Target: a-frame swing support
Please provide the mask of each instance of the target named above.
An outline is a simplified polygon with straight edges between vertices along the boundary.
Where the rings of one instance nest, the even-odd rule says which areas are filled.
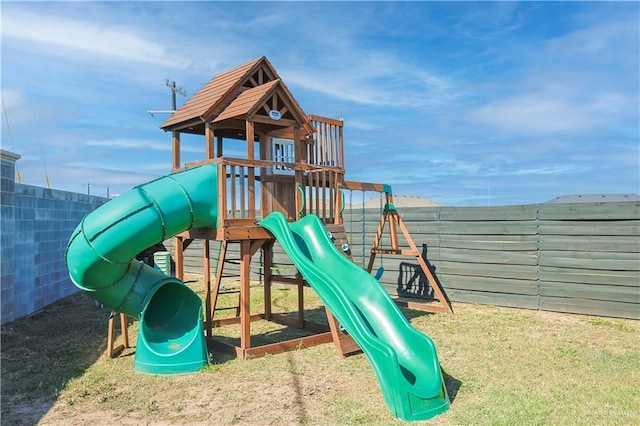
[[[367,270],[371,273],[375,260],[377,255],[392,255],[411,256],[415,258],[433,290],[436,297],[440,304],[427,303],[396,300],[397,305],[413,309],[430,312],[454,313],[451,304],[445,295],[442,288],[424,259],[421,252],[417,247],[393,203],[393,196],[389,187],[385,187],[384,190],[386,200],[371,251]],[[386,223],[389,223],[389,232],[391,248],[381,248],[380,246]],[[398,226],[410,248],[408,249],[400,249],[398,239]]]

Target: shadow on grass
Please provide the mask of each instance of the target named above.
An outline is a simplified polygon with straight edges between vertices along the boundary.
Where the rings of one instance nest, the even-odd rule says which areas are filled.
[[[298,368],[290,352],[287,355],[287,362],[294,389],[294,407],[298,407],[297,418],[300,425],[308,424],[309,420],[309,413],[306,405],[302,386],[300,382]]]
[[[36,424],[51,408],[55,403],[59,394],[70,381],[83,375],[84,371],[105,354],[108,319],[111,311],[97,306],[95,302],[83,293],[77,293],[58,301],[38,312],[27,317],[3,325],[1,329],[1,411],[3,424]]]
[[[402,307],[400,308],[405,317],[410,321],[417,318],[431,316],[435,314],[432,312],[423,311],[415,309]]]
[[[399,262],[398,271],[396,292],[399,297],[413,299],[417,302],[434,302],[436,294],[423,270],[418,263],[408,262]],[[451,302],[436,272],[436,267],[428,260],[428,248],[427,244],[422,244],[422,250],[421,257],[429,269],[439,288],[440,288],[445,299],[439,302],[451,306]]]
[[[442,372],[445,384],[446,389],[451,403],[455,401],[457,394],[462,384],[462,382],[454,377],[450,375],[442,368]]]
[[[275,317],[272,321],[264,320],[255,321],[251,323],[251,346],[253,348],[264,345],[275,344],[307,337],[313,336],[322,332],[306,328],[299,328],[294,325],[289,325],[285,324]],[[240,328],[239,324],[231,324],[212,329],[215,339],[234,346],[240,346]],[[325,328],[328,333],[329,328],[324,307],[311,308],[304,311],[304,320]],[[289,318],[292,323],[297,320],[297,312],[278,312],[273,314]],[[218,358],[218,352],[214,352],[214,359]]]

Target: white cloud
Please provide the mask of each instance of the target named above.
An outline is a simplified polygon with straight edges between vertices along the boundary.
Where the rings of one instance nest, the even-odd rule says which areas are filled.
[[[83,143],[87,146],[104,147],[118,148],[137,149],[141,148],[162,151],[171,151],[171,144],[164,144],[153,141],[134,139],[107,139],[105,140],[90,140]]]
[[[560,58],[576,58],[581,57],[596,63],[614,58],[618,61],[622,58],[626,59],[631,58],[637,64],[637,52],[639,41],[638,15],[618,19],[613,22],[606,22],[587,27],[549,40],[546,46],[548,52]]]
[[[538,136],[555,134],[559,136],[582,135],[588,139],[595,130],[604,129],[608,131],[632,127],[637,129],[638,103],[638,50],[640,46],[637,17],[621,16],[617,15],[604,22],[577,22],[575,29],[536,44],[522,41],[499,54],[502,61],[520,63],[519,67],[506,71],[487,93],[484,103],[471,110],[469,116],[471,122],[483,125],[507,134]],[[518,52],[515,58],[512,52]]]
[[[583,134],[590,130],[616,121],[624,111],[633,106],[633,100],[618,93],[604,93],[592,94],[585,99],[581,99],[578,95],[572,95],[553,89],[547,91],[516,94],[502,98],[482,106],[471,112],[468,118],[477,123],[490,126],[500,131],[531,135],[542,135],[556,133],[568,133]]]
[[[257,3],[248,9],[246,3],[174,2],[9,3],[2,13],[3,92],[17,153],[25,154],[18,164],[28,175],[40,178],[45,156],[52,184],[109,185],[116,192],[166,173],[171,165],[171,136],[158,129],[165,117],[148,117],[146,109],[165,109],[170,100],[164,78],[175,79],[188,93],[185,101],[215,74],[265,54],[306,111],[329,116],[344,116],[348,180],[380,181],[415,189],[416,194],[453,200],[485,195],[488,180],[497,199],[500,185],[518,200],[556,197],[562,181],[573,193],[610,179],[608,193],[638,182],[638,40],[637,14],[630,19],[626,5],[505,3],[468,5],[416,3]],[[182,135],[182,163],[203,159],[205,145],[201,136]],[[243,156],[244,144],[227,143],[225,156]],[[203,16],[214,17],[216,23],[191,25]],[[308,25],[294,25],[309,16],[315,17]]]
[[[292,86],[297,86],[338,99],[364,105],[387,107],[400,107],[423,108],[434,107],[451,101],[456,98],[452,82],[443,76],[438,76],[423,70],[412,69],[410,65],[405,63],[398,59],[393,67],[373,61],[338,69],[331,69],[327,67],[317,66],[312,69],[289,69],[283,78]]]
[[[44,14],[40,14],[23,10],[13,10],[4,8],[2,20],[2,37],[20,39],[49,47],[59,54],[65,55],[69,54],[68,50],[96,56],[132,62],[144,63],[169,67],[183,67],[187,64],[183,61],[179,61],[169,57],[163,44],[148,40],[131,28],[111,26],[107,24]]]
[[[557,165],[540,165],[542,166],[524,168],[504,173],[501,174],[514,175],[560,175],[584,172],[589,170],[589,168],[584,166],[580,167],[575,165],[569,164],[561,164]]]
[[[28,110],[25,96],[21,91],[3,87],[2,90],[2,105],[3,109],[2,114],[2,128],[3,132],[14,132],[22,126],[33,122],[33,112]],[[7,123],[9,127],[7,130]]]
[[[132,139],[106,139],[102,140],[89,140],[83,144],[87,146],[100,147],[118,148],[136,150],[146,150],[170,152],[172,151],[172,146],[170,141],[160,142],[156,140]],[[200,148],[183,144],[181,147],[181,152],[203,153],[204,148],[200,147]]]
[[[525,16],[529,7],[523,7],[521,3],[513,2],[479,2],[474,4],[470,4],[461,15],[460,19],[455,28],[457,32],[471,39],[489,42],[498,38],[502,38],[515,31],[523,25],[523,16]]]

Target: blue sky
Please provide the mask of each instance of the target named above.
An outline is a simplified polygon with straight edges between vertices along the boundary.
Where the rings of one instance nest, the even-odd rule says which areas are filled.
[[[88,182],[94,194],[119,193],[171,171],[171,137],[159,129],[166,116],[150,116],[146,111],[170,109],[170,93],[164,82],[172,78],[188,95],[177,99],[180,106],[215,74],[261,56],[267,56],[306,113],[344,118],[347,179],[391,184],[396,194],[417,195],[450,205],[505,205],[543,202],[566,193],[640,193],[639,100],[640,4],[636,2],[471,2],[368,2],[344,3],[286,2],[40,2],[2,2],[2,148],[22,155],[17,165],[24,183],[45,186],[45,166],[53,188],[86,192]],[[201,139],[184,138],[183,161],[204,158]]]

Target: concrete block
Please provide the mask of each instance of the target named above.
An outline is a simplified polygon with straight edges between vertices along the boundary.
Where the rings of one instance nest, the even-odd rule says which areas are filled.
[[[6,178],[3,176],[0,180],[0,190],[10,192],[14,192],[15,190],[15,180],[12,178]]]
[[[1,269],[2,267],[2,279],[1,277],[2,282],[1,284],[3,288],[10,285],[14,285],[15,279],[14,279],[16,271],[15,264],[15,259],[7,259],[3,258],[0,264]]]
[[[15,287],[15,274],[13,273],[7,273],[5,272],[3,267],[3,274],[0,278],[0,287],[4,295],[5,290],[11,292],[12,294]]]
[[[37,200],[32,196],[22,195],[16,195],[16,198],[15,203],[16,207],[35,208],[37,204]]]
[[[0,164],[0,176],[2,176],[2,178],[6,178],[8,179],[15,180],[15,163],[3,160]]]
[[[16,294],[14,300],[15,303],[14,308],[14,315],[16,319],[27,315],[31,313],[35,312],[35,301],[31,297],[31,292],[21,292],[23,293]]]
[[[1,234],[0,232],[0,241],[3,246],[10,246],[14,245],[15,237],[13,234],[7,233],[2,232]]]
[[[35,288],[36,276],[33,267],[29,268],[22,268],[18,267],[16,270],[15,277],[16,289],[20,289],[20,291],[29,291]]]
[[[0,206],[0,211],[3,227],[5,223],[7,223],[12,222],[15,216],[15,206],[5,205],[4,204]]]
[[[15,245],[2,245],[0,248],[0,262],[3,266],[2,273],[4,274],[5,268],[9,263],[13,264],[15,261]]]
[[[34,219],[37,220],[50,220],[55,218],[54,216],[54,212],[53,210],[45,209],[36,209],[34,212]]]
[[[16,319],[14,311],[14,304],[12,300],[6,299],[3,297],[1,304],[2,310],[1,323],[4,324],[12,321]]]
[[[3,220],[0,226],[2,226],[1,231],[2,234],[9,235],[14,235],[16,231],[16,225],[14,220]]]
[[[16,244],[27,243],[31,243],[35,242],[35,233],[33,229],[32,223],[30,227],[27,221],[16,221],[15,226],[16,224],[16,229],[15,238]],[[27,228],[29,229],[22,229]]]
[[[11,175],[1,177],[0,188],[2,192],[0,266],[2,270],[2,291],[0,295],[2,308],[2,322],[10,321],[29,314],[61,298],[79,291],[69,278],[64,256],[69,239],[79,223],[86,214],[108,201],[106,198],[21,184],[13,184],[14,173],[11,168],[4,165],[3,170]],[[14,195],[7,192],[10,187],[14,190]]]
[[[0,205],[2,205],[11,206],[15,204],[15,192],[3,191],[0,194]]]
[[[38,245],[35,243],[24,243],[20,242],[15,245],[15,251],[16,261],[18,262],[22,261],[26,262],[25,258],[33,257],[38,250]]]
[[[34,197],[36,194],[36,186],[20,184],[16,184],[15,189],[16,194],[17,194]]]
[[[35,219],[35,212],[36,210],[29,208],[15,208],[15,216],[17,220],[24,220],[31,221]]]

